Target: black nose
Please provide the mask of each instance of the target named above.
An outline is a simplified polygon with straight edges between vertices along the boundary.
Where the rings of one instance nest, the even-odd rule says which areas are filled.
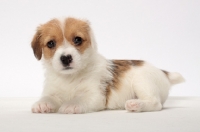
[[[72,61],[73,60],[71,55],[64,56],[64,55],[60,57],[60,59],[63,65],[65,66],[69,66],[69,65]]]

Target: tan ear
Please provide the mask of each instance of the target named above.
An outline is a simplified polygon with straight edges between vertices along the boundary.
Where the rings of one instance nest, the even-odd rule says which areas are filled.
[[[40,40],[41,38],[41,31],[38,29],[32,40],[31,45],[35,56],[39,61],[41,59],[42,55],[42,49]]]

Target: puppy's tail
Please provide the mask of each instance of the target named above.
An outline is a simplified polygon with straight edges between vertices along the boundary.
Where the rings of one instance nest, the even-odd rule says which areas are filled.
[[[165,73],[169,80],[172,85],[178,84],[184,82],[185,82],[185,80],[182,75],[176,72],[172,72],[162,71]]]

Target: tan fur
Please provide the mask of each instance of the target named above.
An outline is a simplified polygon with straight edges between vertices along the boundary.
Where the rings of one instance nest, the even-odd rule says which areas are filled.
[[[34,36],[32,42],[31,41],[31,46],[33,50],[35,56],[39,61],[41,59],[42,55],[42,48],[40,42],[41,32],[38,30]]]
[[[59,25],[60,25],[59,21],[55,20],[53,20],[49,22],[42,27],[44,29],[42,29],[43,31],[42,38],[43,46],[44,56],[47,60],[48,59],[52,58],[57,48],[63,44],[63,34],[61,29]],[[56,43],[56,47],[52,48],[53,49],[48,48],[46,44],[51,40],[54,40]]]
[[[89,30],[90,30],[89,26],[87,22],[72,18],[67,18],[65,23],[65,27],[64,31],[65,33],[64,35],[65,37],[70,43],[71,44],[76,47],[77,50],[81,53],[83,53],[85,50],[86,49],[91,45],[91,42],[89,34]],[[82,38],[83,39],[83,43],[79,46],[75,46],[73,40],[77,36]]]
[[[131,60],[133,66],[141,66],[145,63],[144,62],[143,60]]]

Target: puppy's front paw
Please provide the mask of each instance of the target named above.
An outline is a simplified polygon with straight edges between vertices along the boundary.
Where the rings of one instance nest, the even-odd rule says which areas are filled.
[[[132,99],[134,100],[130,100],[126,101],[125,105],[125,109],[129,111],[136,112],[140,112],[143,106],[143,102],[139,101],[140,100]]]
[[[83,106],[72,104],[67,105],[69,104],[64,104],[60,107],[59,112],[59,113],[66,114],[79,114],[84,113],[82,107]]]
[[[52,113],[56,112],[56,108],[52,103],[48,102],[36,102],[32,107],[32,112],[35,113]]]

